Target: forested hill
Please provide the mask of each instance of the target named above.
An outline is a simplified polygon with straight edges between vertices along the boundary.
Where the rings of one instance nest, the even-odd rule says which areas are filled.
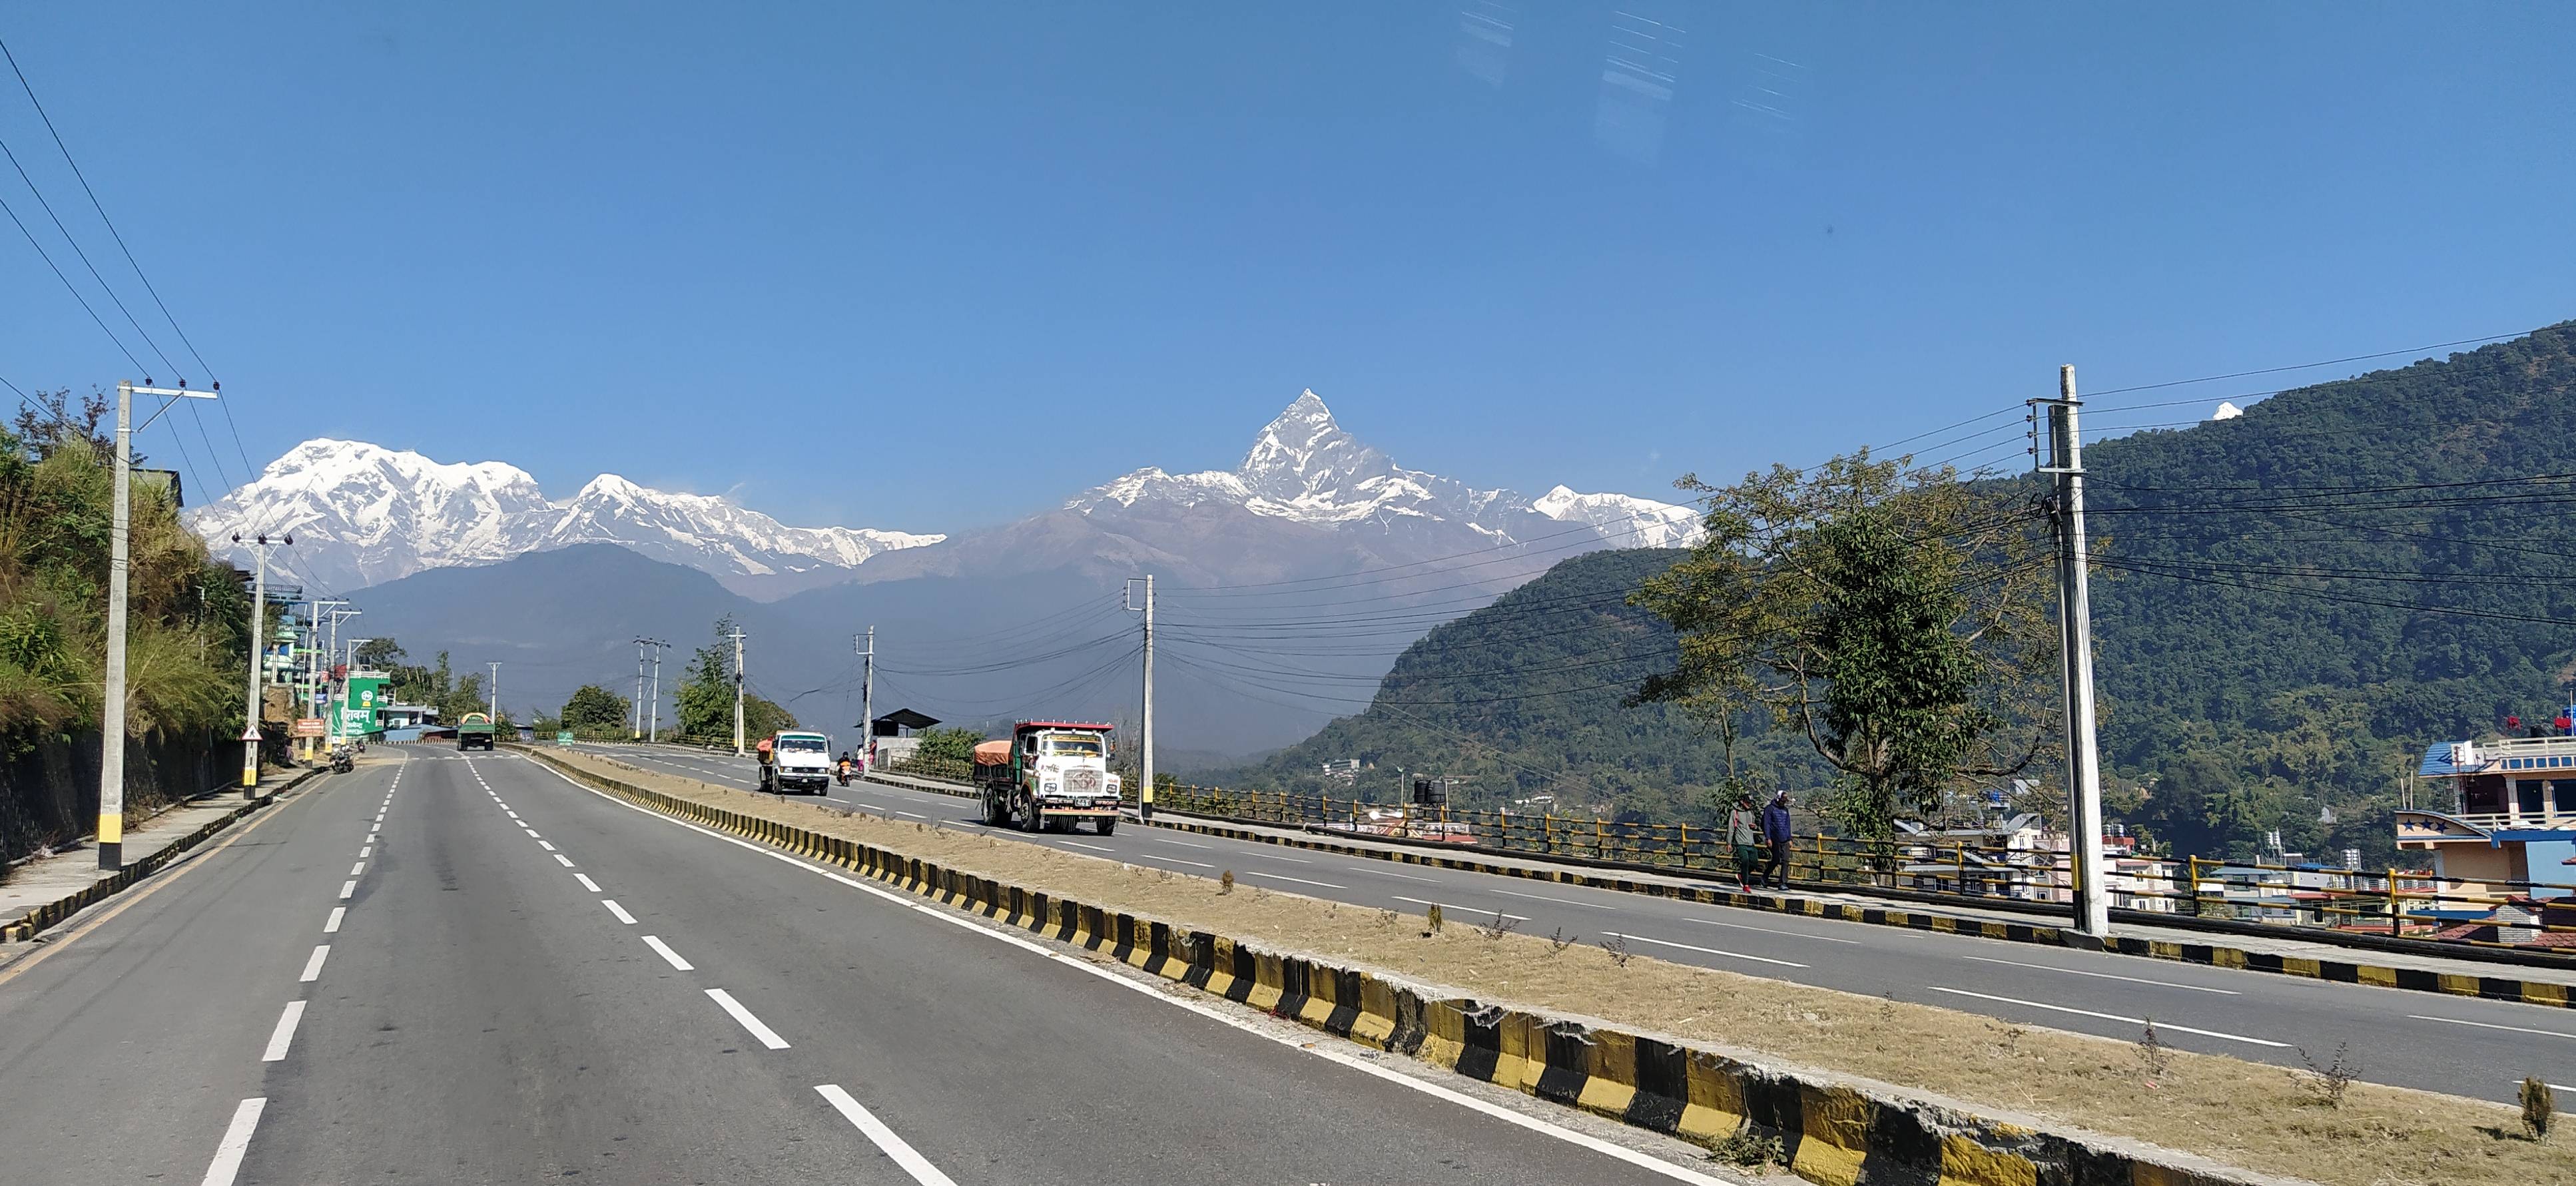
[[[1679,550],[1638,549],[1595,553],[1567,560],[1484,608],[1436,628],[1401,654],[1367,711],[1334,721],[1313,737],[1218,780],[1231,784],[1395,798],[1412,772],[1453,779],[1453,802],[1486,806],[1522,796],[1553,794],[1559,812],[1606,810],[1640,818],[1701,818],[1701,800],[1724,774],[1723,747],[1695,721],[1669,704],[1623,708],[1622,699],[1649,675],[1672,667],[1675,635],[1661,620],[1624,602],[1639,582],[1685,555]],[[1800,738],[1794,748],[1763,738],[1739,746],[1740,763],[1797,772],[1791,785],[1810,785],[1826,773]],[[1364,766],[1350,782],[1324,775],[1323,762],[1355,759]]]
[[[2106,570],[2093,586],[2099,685],[2109,718],[2103,733],[2114,810],[2189,851],[2245,850],[2275,827],[2296,850],[2389,852],[2389,812],[2411,762],[2428,742],[2492,731],[2508,712],[2545,721],[2567,697],[2576,659],[2576,503],[2576,322],[2503,344],[2271,396],[2231,420],[2141,431],[2088,448],[2090,518]],[[1700,818],[1702,796],[1724,773],[1717,741],[1671,707],[1621,708],[1622,693],[1667,661],[1673,641],[1657,621],[1622,604],[1626,591],[1679,553],[1633,550],[1572,559],[1485,609],[1435,630],[1401,657],[1370,708],[1228,780],[1314,789],[1324,760],[1360,759],[1362,786],[1393,794],[1397,767],[1465,776],[1474,800],[1553,792],[1568,806],[1587,801],[1639,816]],[[2094,401],[2085,412],[2090,430],[2193,418],[2232,391],[2161,408],[2166,392]],[[1824,774],[1800,739],[1757,737],[1738,750],[1790,786],[1814,785]]]

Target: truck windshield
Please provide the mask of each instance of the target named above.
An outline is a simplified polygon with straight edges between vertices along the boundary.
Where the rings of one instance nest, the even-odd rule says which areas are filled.
[[[1057,755],[1090,756],[1099,756],[1103,750],[1097,737],[1059,735],[1048,737],[1045,742],[1046,752]]]
[[[804,738],[789,737],[779,739],[775,748],[781,752],[824,752],[828,750],[828,742],[820,738]]]

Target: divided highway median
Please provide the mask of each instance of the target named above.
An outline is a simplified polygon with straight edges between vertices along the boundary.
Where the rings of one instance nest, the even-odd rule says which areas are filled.
[[[1775,1147],[1799,1175],[1816,1182],[2101,1183],[2335,1182],[2489,1186],[2567,1180],[2565,1139],[2525,1140],[2512,1109],[2483,1101],[2346,1080],[2328,1062],[2313,1073],[2170,1049],[2145,1031],[2132,1043],[2005,1023],[1970,1014],[1657,961],[1626,948],[1514,933],[1507,918],[1451,917],[1435,931],[1425,919],[1072,854],[960,829],[901,823],[768,799],[583,753],[529,751],[594,789],[840,865],[1362,1043],[1753,1159]]]

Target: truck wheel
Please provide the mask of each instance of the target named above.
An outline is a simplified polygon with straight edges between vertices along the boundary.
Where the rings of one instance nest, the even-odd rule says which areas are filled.
[[[998,827],[1008,823],[1010,814],[1007,805],[995,796],[988,794],[983,797],[983,821],[986,826]]]
[[[1097,821],[1097,834],[1104,837],[1110,836],[1114,834],[1118,821],[1110,818],[1102,818]]]

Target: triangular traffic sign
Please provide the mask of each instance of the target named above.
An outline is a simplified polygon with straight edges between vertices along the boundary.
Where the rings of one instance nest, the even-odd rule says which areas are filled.
[[[262,739],[262,735],[259,730],[254,727],[246,727],[245,732],[238,740],[248,742],[254,742]]]

